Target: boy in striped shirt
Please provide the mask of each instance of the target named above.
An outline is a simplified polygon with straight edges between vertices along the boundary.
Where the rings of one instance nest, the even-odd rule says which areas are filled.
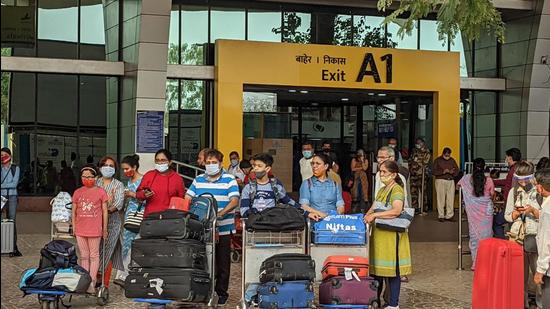
[[[191,199],[204,193],[209,193],[213,195],[217,202],[218,206],[218,228],[219,240],[216,246],[216,283],[215,290],[219,298],[218,304],[222,305],[226,303],[228,298],[228,290],[230,275],[230,268],[231,234],[235,233],[234,218],[234,209],[238,206],[239,200],[239,187],[234,176],[228,173],[222,168],[223,154],[219,151],[215,149],[210,149],[204,155],[206,172],[196,177],[186,193],[186,199]]]

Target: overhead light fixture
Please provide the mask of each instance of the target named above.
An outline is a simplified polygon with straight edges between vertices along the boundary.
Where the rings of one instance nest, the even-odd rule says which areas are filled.
[[[405,100],[401,101],[399,102],[401,103],[409,103],[409,101]]]
[[[369,96],[374,96],[375,94],[371,92],[372,93],[368,93]]]
[[[297,92],[296,91],[295,89],[289,89],[288,92],[293,93]]]
[[[349,101],[349,98],[341,98],[341,101]]]
[[[318,103],[311,103],[311,106],[317,106],[320,104]]]
[[[308,92],[307,90],[300,90],[300,93],[305,94],[309,93]]]
[[[379,93],[378,96],[386,96],[386,94],[384,93]]]

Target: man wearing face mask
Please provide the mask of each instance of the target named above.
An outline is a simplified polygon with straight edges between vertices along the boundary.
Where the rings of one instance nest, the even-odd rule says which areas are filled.
[[[1,162],[2,166],[1,175],[1,196],[7,199],[7,205],[5,205],[7,215],[5,216],[9,219],[14,221],[14,251],[11,256],[22,256],[17,247],[17,236],[15,227],[16,213],[18,202],[18,195],[17,186],[19,181],[20,173],[19,167],[12,163],[12,154],[10,149],[6,147],[1,149]]]
[[[325,155],[330,156],[328,157],[332,160],[332,164],[331,171],[333,171],[335,173],[339,173],[339,169],[338,160],[336,153],[332,150],[331,145],[332,144],[328,141],[324,141],[322,145],[322,150]]]
[[[416,141],[415,147],[409,159],[408,165],[410,173],[410,184],[412,205],[415,209],[416,214],[419,214],[425,211],[427,206],[427,182],[428,178],[427,169],[431,158],[431,154],[424,141],[422,138],[417,138]],[[418,200],[422,197],[421,201]]]
[[[395,138],[390,138],[388,142],[388,147],[392,148],[394,150],[395,154],[395,160],[400,166],[403,164],[403,160],[400,152],[397,148],[397,139]]]
[[[190,200],[194,197],[205,193],[209,193],[214,195],[217,201],[218,209],[218,229],[219,239],[216,248],[216,283],[215,290],[219,297],[218,304],[222,305],[226,304],[229,296],[228,292],[231,261],[230,262],[231,242],[231,235],[235,233],[234,219],[234,209],[239,205],[239,187],[234,176],[225,171],[222,167],[223,155],[219,150],[211,149],[205,153],[205,174],[200,175],[195,178],[186,195],[186,199]]]
[[[314,150],[313,145],[311,142],[304,142],[302,146],[302,152],[303,158],[301,158],[299,162],[300,168],[300,172],[302,177],[302,181],[306,180],[312,177],[313,176],[313,172],[311,164],[312,159],[314,154]]]
[[[235,176],[236,180],[240,186],[244,182],[245,174],[238,164],[240,164],[240,160],[238,152],[234,151],[233,150],[230,154],[230,166],[228,170],[228,173],[234,176]]]
[[[542,308],[550,308],[550,168],[538,170],[535,174],[536,182],[536,188],[539,195],[543,197],[544,200],[541,206],[542,209],[539,215],[539,224],[536,238],[538,251],[538,257],[536,265],[536,271],[534,275],[534,282],[538,285],[542,285]]]
[[[437,198],[437,204],[439,220],[441,222],[446,221],[444,220],[451,221],[454,215],[454,208],[455,186],[454,178],[458,176],[459,170],[457,163],[451,156],[451,148],[445,147],[441,156],[435,159],[433,165],[433,174],[435,177],[435,186]]]

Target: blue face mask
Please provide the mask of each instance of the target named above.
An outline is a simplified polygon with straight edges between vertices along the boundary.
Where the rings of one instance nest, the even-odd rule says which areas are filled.
[[[312,157],[313,156],[313,152],[310,150],[306,150],[302,151],[302,153],[304,157],[304,158],[308,159]]]
[[[115,172],[115,168],[110,166],[104,166],[100,168],[101,173],[103,177],[107,178],[111,178],[114,176]]]

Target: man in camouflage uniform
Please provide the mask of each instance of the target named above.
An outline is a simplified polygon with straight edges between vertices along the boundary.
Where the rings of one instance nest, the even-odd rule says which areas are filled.
[[[410,176],[409,185],[410,183],[411,206],[414,207],[417,214],[423,211],[420,205],[423,205],[425,212],[427,205],[428,164],[430,163],[431,155],[430,151],[426,146],[425,141],[421,138],[417,138],[415,148],[409,158],[408,165]],[[424,189],[423,200],[419,206],[419,200],[422,188],[422,176],[424,172]]]

